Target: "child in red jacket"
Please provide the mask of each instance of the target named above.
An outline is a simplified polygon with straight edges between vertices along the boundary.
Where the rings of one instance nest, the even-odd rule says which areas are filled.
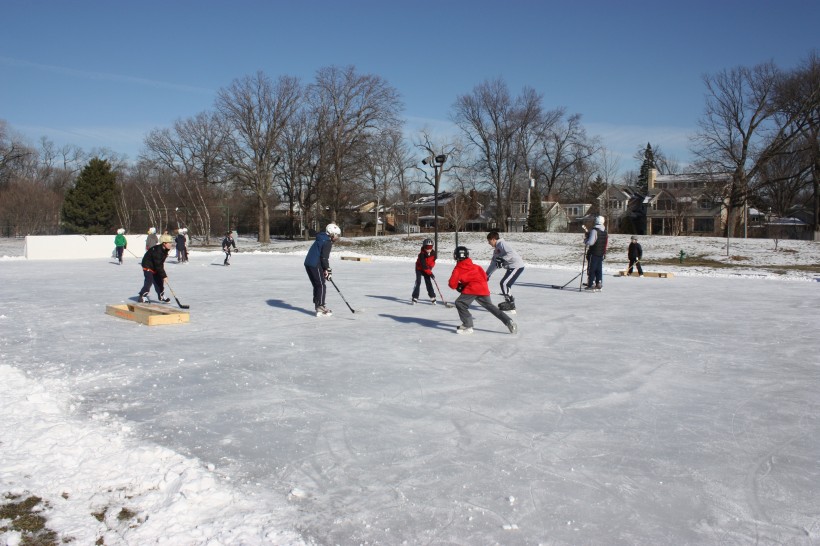
[[[457,290],[460,294],[455,302],[462,324],[457,329],[457,334],[473,334],[473,319],[469,309],[470,304],[475,301],[504,323],[512,334],[517,333],[518,328],[513,320],[492,303],[490,292],[487,281],[487,276],[483,268],[473,263],[469,257],[469,251],[466,247],[460,246],[454,250],[454,258],[457,262],[448,284],[451,289]]]
[[[415,265],[415,272],[416,276],[414,288],[412,294],[412,304],[417,303],[420,291],[420,287],[421,279],[424,278],[426,288],[432,304],[436,305],[436,298],[431,281],[434,277],[432,270],[435,265],[436,256],[433,250],[433,241],[430,239],[425,239],[423,243]]]

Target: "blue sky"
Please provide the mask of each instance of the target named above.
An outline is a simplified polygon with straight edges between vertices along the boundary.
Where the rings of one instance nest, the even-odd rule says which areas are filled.
[[[261,70],[271,76],[292,75],[308,82],[321,67],[354,65],[359,72],[381,75],[401,93],[409,128],[428,126],[435,131],[447,131],[453,102],[486,79],[503,78],[514,95],[528,85],[543,95],[546,108],[565,107],[569,113],[580,113],[590,135],[598,135],[618,158],[621,171],[639,167],[631,160],[635,150],[650,142],[684,164],[689,161],[688,139],[704,109],[703,75],[772,60],[782,68],[794,68],[813,49],[820,49],[820,0],[605,1],[441,0],[434,2],[348,1],[148,0],[132,1],[4,0],[0,48],[0,118],[35,145],[43,135],[59,145],[71,143],[88,150],[103,146],[135,159],[148,132],[212,108],[216,92],[238,78]]]

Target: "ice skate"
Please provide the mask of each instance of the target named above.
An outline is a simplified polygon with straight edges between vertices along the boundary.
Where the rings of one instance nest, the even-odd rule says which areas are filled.
[[[170,298],[166,297],[164,293],[165,292],[163,292],[159,294],[159,301],[163,303],[170,303]]]
[[[437,302],[436,298],[431,298],[431,300],[430,300],[432,305],[436,305],[437,303]]]
[[[515,306],[514,297],[508,295],[504,295],[505,301],[498,304],[498,308],[502,311],[509,314],[516,314],[516,308]]]
[[[332,316],[332,311],[323,305],[321,305],[316,307],[316,316],[319,317],[328,316]]]
[[[473,332],[473,328],[468,326],[460,325],[457,329],[457,334],[466,335],[472,334]]]
[[[418,299],[413,297],[411,302],[414,306],[417,302],[418,304]]]
[[[513,321],[511,319],[507,326],[511,334],[517,334],[518,330],[517,324]]]
[[[149,294],[146,293],[138,295],[138,302],[141,303],[150,303]]]

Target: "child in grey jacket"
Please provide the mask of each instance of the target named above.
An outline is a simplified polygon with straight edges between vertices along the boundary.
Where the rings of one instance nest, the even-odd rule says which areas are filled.
[[[501,237],[497,231],[493,231],[487,234],[488,244],[493,247],[493,255],[489,266],[486,271],[488,281],[495,270],[501,268],[506,269],[505,273],[501,279],[500,283],[501,293],[506,300],[497,306],[500,310],[514,314],[516,309],[514,301],[514,297],[510,294],[511,288],[524,270],[524,262],[518,253]]]

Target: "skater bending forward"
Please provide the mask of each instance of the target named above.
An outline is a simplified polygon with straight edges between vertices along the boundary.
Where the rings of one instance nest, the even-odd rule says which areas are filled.
[[[427,292],[430,299],[431,303],[436,304],[436,296],[432,284],[432,280],[434,277],[432,270],[435,265],[436,256],[433,250],[433,241],[430,239],[425,239],[423,243],[415,265],[415,275],[416,275],[414,287],[412,294],[412,304],[417,303],[420,293],[420,288],[422,277],[425,283]]]
[[[325,306],[326,292],[326,280],[331,279],[332,272],[329,262],[329,258],[333,243],[340,238],[341,230],[335,223],[329,223],[324,232],[319,233],[307,254],[304,265],[313,288],[313,301],[317,316],[332,316],[332,311]]]
[[[517,333],[517,325],[513,320],[492,303],[486,274],[482,267],[473,263],[469,256],[469,251],[466,247],[460,246],[454,250],[454,258],[457,262],[448,283],[449,287],[461,293],[455,302],[462,324],[457,329],[457,334],[473,334],[473,318],[469,310],[470,304],[475,301],[504,323],[512,334]]]
[[[168,278],[164,268],[164,264],[173,243],[173,238],[169,235],[162,235],[160,239],[160,243],[152,247],[145,253],[141,263],[144,275],[144,283],[141,289],[137,300],[142,303],[150,303],[149,292],[153,284],[160,302],[167,303],[171,300],[164,295],[164,282]]]
[[[502,267],[506,270],[500,281],[501,294],[506,300],[498,305],[499,309],[514,314],[516,309],[513,297],[510,292],[511,288],[524,270],[524,262],[520,256],[504,239],[500,237],[498,232],[494,231],[487,234],[488,244],[493,247],[493,255],[489,266],[485,273],[488,281],[495,270]]]

